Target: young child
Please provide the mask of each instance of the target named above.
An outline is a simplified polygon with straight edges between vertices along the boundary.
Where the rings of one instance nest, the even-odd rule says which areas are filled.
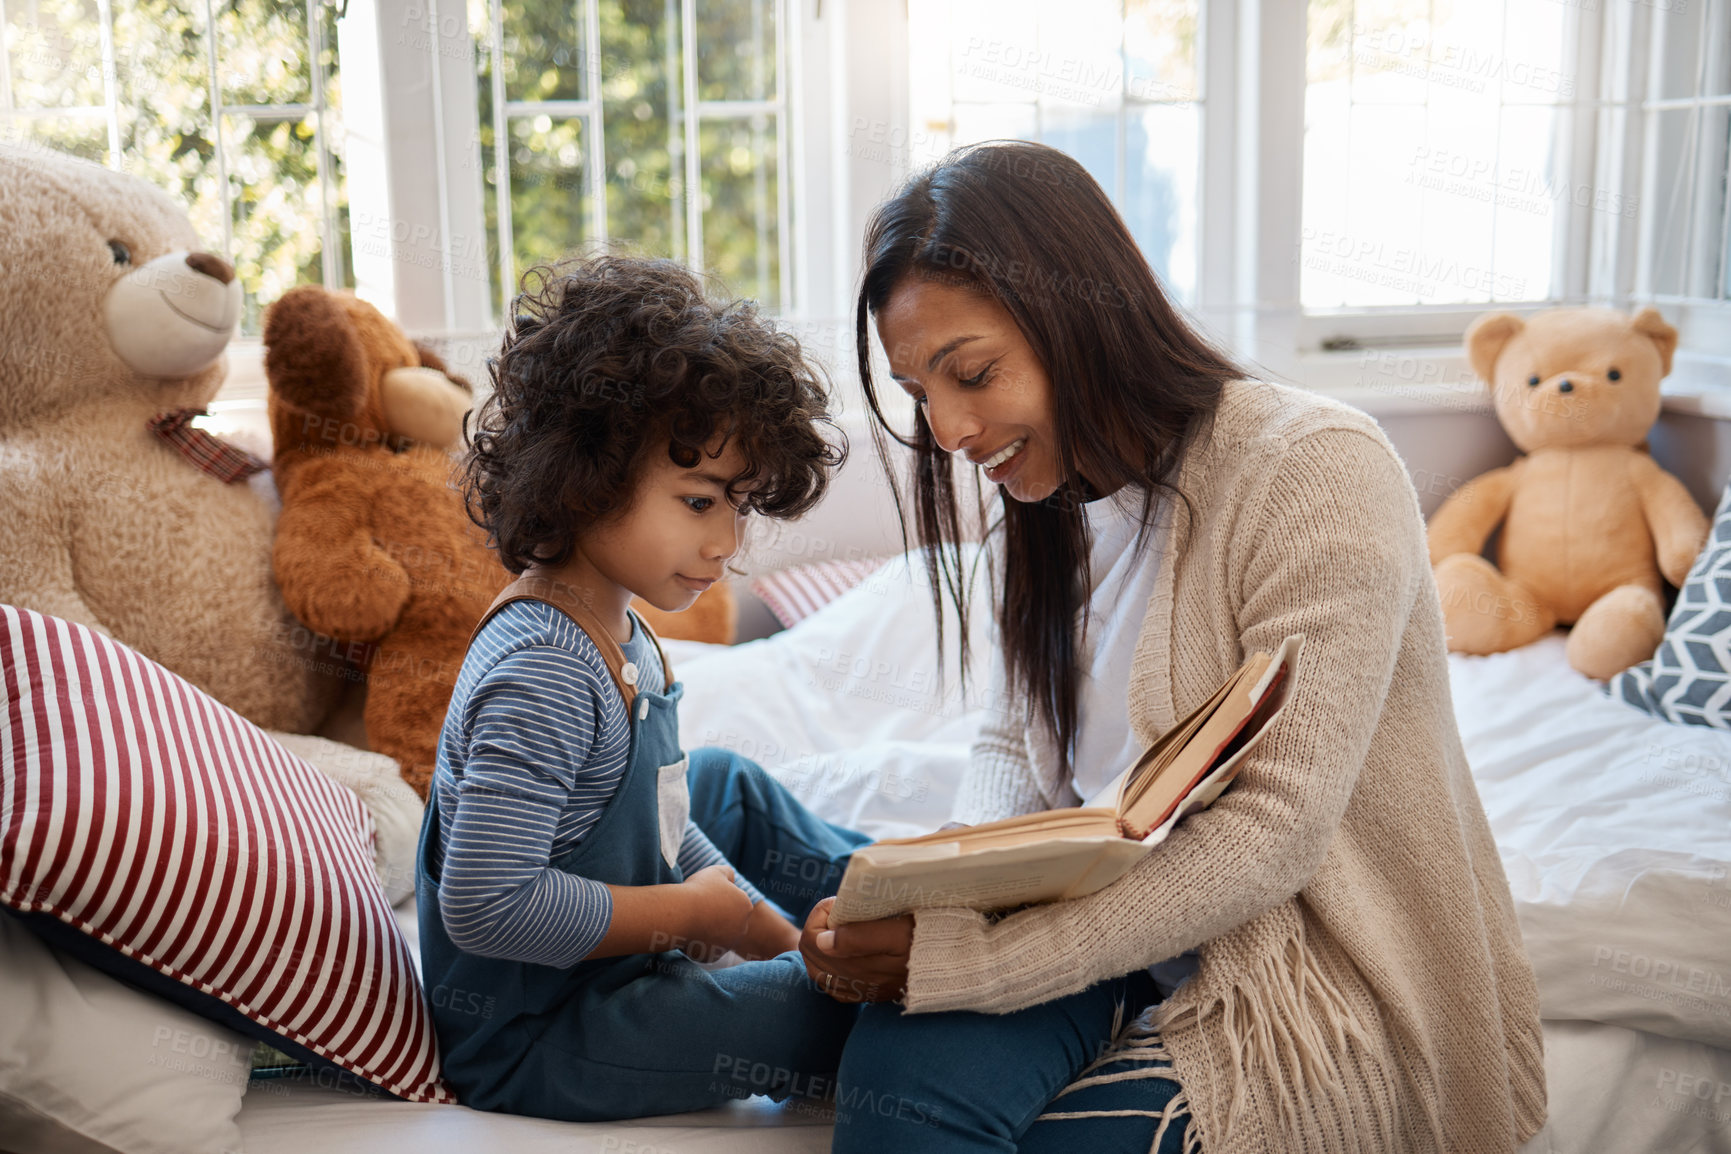
[[[857,1009],[817,991],[796,951],[800,931],[750,883],[753,879],[798,919],[837,885],[848,854],[868,839],[815,818],[757,766],[719,748],[680,752],[676,708],[682,694],[651,631],[628,607],[633,594],[666,611],[684,610],[723,573],[748,513],[795,517],[818,502],[842,453],[825,440],[826,391],[791,337],[776,332],[746,304],[713,308],[690,272],[673,263],[606,256],[535,275],[491,372],[495,390],[480,412],[464,484],[470,510],[518,578],[473,633],[444,724],[420,843],[417,883],[422,966],[447,1080],[470,1107],[570,1120],[596,1120],[688,1111],[761,1092],[780,1097],[830,1085]],[[728,949],[754,961],[718,970],[697,963]]]

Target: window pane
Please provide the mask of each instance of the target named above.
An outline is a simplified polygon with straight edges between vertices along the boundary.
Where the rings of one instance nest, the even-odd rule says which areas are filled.
[[[1595,209],[1592,190],[1571,184],[1566,149],[1569,134],[1558,129],[1571,113],[1550,104],[1526,107],[1513,106],[1503,109],[1496,164],[1492,299],[1499,301],[1542,300],[1552,296],[1554,255],[1565,241],[1562,231],[1572,208],[1598,212],[1613,207],[1607,199]]]
[[[1565,5],[1544,2],[1534,3],[1517,0],[1508,4],[1500,65],[1495,70],[1504,86],[1504,100],[1508,103],[1560,103],[1591,95],[1580,91],[1579,77],[1565,59],[1567,28]],[[1461,59],[1462,66],[1484,68],[1483,64],[1463,52]]]
[[[1118,187],[1117,159],[1119,119],[1115,109],[1104,113],[1089,112],[1070,107],[1042,109],[1042,141],[1065,152],[1080,162],[1111,197]]]
[[[233,252],[229,254],[244,292],[243,332],[258,333],[262,310],[296,283],[322,283],[321,259],[323,219],[312,118],[273,121],[224,116],[224,128],[228,176],[233,212]],[[215,247],[221,238],[206,238]]]
[[[1697,84],[1706,62],[1703,55],[1707,47],[1702,25],[1708,3],[1654,5],[1651,20],[1652,52],[1650,60],[1651,92],[1652,99],[1675,99],[1700,95]]]
[[[1548,298],[1571,190],[1567,188],[1567,113],[1558,104],[1576,97],[1574,78],[1560,71],[1565,12],[1546,0],[1312,0],[1308,20],[1306,119],[1301,245],[1301,300],[1308,308],[1468,304]]]
[[[224,188],[216,127],[211,121],[209,45],[203,0],[142,0],[114,7],[115,83],[121,151],[127,171],[161,188],[186,210],[202,246],[234,262],[246,297],[241,333],[257,335],[261,309],[292,284],[325,280],[325,188],[321,185],[314,116],[298,112],[254,119],[237,115],[223,120],[230,219],[225,229]],[[304,4],[287,0],[231,0],[218,8],[217,68],[231,103],[310,103],[310,78],[315,70],[306,33]],[[23,32],[12,26],[14,78],[28,80],[41,54],[20,61],[16,48],[46,30],[75,22],[74,47],[94,61],[95,88],[85,92],[101,104],[100,23],[96,6],[73,0],[41,0]],[[107,163],[107,113],[101,116],[20,122],[27,135],[57,149]],[[317,70],[323,76],[332,160],[329,181],[334,198],[339,255],[346,240],[341,204],[340,99],[334,49],[334,9],[322,5],[326,46]],[[345,259],[337,259],[332,284],[352,284]],[[68,69],[62,80],[85,83]]]
[[[1196,0],[1126,0],[1124,21],[1125,93],[1130,99],[1150,101],[1188,101],[1200,98],[1197,63],[1199,14]]]
[[[683,124],[673,119],[683,90],[678,32],[679,8],[678,0],[637,0],[633,3],[603,3],[599,12],[603,53],[603,100],[607,174],[607,216],[609,237],[632,244],[645,252],[684,259],[684,206],[677,190],[683,171]]]
[[[1650,209],[1653,215],[1647,258],[1651,279],[1650,292],[1659,295],[1683,295],[1710,298],[1724,295],[1725,273],[1721,264],[1726,247],[1726,178],[1731,109],[1723,106],[1672,109],[1658,112],[1649,122],[1654,138]]]
[[[47,117],[18,118],[6,124],[6,142],[43,147],[105,165],[109,158],[109,138],[106,120],[98,117]]]
[[[1132,108],[1126,126],[1127,168],[1122,212],[1140,248],[1167,288],[1183,302],[1194,301],[1196,289],[1197,199],[1201,120],[1199,107],[1193,103]]]
[[[1047,110],[1114,115],[1121,100],[1123,84],[1122,58],[1123,20],[1121,0],[1068,0],[1062,5],[1046,5],[1040,9],[1038,50],[1024,69],[1022,78]],[[1095,173],[1109,191],[1115,184]],[[1047,142],[1063,148],[1055,139]]]
[[[1422,224],[1417,188],[1403,184],[1404,171],[1414,166],[1416,148],[1388,157],[1363,149],[1349,150],[1330,133],[1319,133],[1313,119],[1307,130],[1306,195],[1303,207],[1301,297],[1307,307],[1416,304],[1436,295],[1414,273],[1419,264],[1414,247]],[[1423,108],[1350,108],[1338,136],[1422,141]],[[1310,146],[1320,135],[1324,150],[1340,157],[1339,167],[1325,170],[1311,160]]]
[[[120,99],[130,114],[121,116],[122,151],[131,170],[165,189],[176,201],[186,207],[202,245],[230,260],[234,254],[225,250],[224,206],[217,154],[216,132],[210,116],[208,51],[204,6],[194,0],[180,2],[115,6],[115,42],[126,47],[118,74]],[[272,39],[259,47],[264,51],[286,47]]]
[[[756,299],[767,309],[780,309],[775,118],[761,114],[748,119],[704,120],[699,136],[702,161],[703,228],[703,268],[721,278],[730,293]]]
[[[579,250],[589,235],[589,196],[586,127],[580,119],[557,120],[543,115],[512,118],[509,123],[509,162],[513,249],[518,277],[533,265],[548,263]]]
[[[696,0],[696,19],[698,91],[700,100],[774,100],[777,82],[775,54],[775,0]]]
[[[102,105],[104,101],[99,11],[95,0],[45,0],[36,4],[7,4],[4,30],[11,81],[11,104],[23,108],[55,108]]]
[[[1196,290],[1195,240],[1200,110],[1198,103],[1199,0],[1068,0],[1061,4],[1019,0],[914,0],[910,5],[910,142],[959,145],[993,139],[1024,139],[1048,144],[1076,158],[1110,195],[1151,264],[1180,299],[1190,301]]]
[[[579,99],[586,98],[583,0],[503,0],[502,9],[503,36],[501,43],[506,99],[528,101]]]
[[[239,0],[216,5],[218,71],[224,104],[272,104],[311,102],[309,54],[305,0]]]
[[[1038,94],[1034,91],[1039,57],[1037,12],[1033,0],[954,0],[950,13],[951,22],[948,42],[952,100],[959,102],[1032,102]]]
[[[1369,0],[1351,6],[1349,77],[1352,99],[1357,103],[1423,103],[1427,91],[1426,76],[1432,32],[1429,0]]]
[[[955,126],[954,143],[958,145],[993,139],[1014,139],[1039,140],[1037,107],[1032,103],[1019,104],[956,104],[951,115]]]

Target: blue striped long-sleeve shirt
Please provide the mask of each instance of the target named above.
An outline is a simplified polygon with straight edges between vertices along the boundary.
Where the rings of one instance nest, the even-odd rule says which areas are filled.
[[[596,644],[564,614],[541,602],[521,601],[504,606],[472,642],[461,668],[441,735],[433,784],[441,816],[441,917],[456,947],[480,955],[568,968],[588,955],[604,937],[612,920],[611,894],[603,883],[550,867],[550,861],[575,846],[599,818],[624,776],[629,749],[629,721],[624,702]],[[641,671],[639,684],[660,687],[665,677],[655,646],[633,614],[634,631],[624,653]],[[685,876],[726,859],[694,823],[688,823],[677,861]],[[757,902],[762,895],[741,878],[740,885]]]

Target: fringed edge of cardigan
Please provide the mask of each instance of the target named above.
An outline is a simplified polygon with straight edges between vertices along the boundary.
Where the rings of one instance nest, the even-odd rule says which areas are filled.
[[[1250,964],[1224,991],[1174,1011],[1170,1001],[1151,1008],[1148,1031],[1169,1032],[1200,1021],[1218,1009],[1222,1016],[1222,1030],[1232,1058],[1231,1082],[1219,1135],[1208,1143],[1224,1149],[1249,1104],[1248,1070],[1266,1071],[1266,1083],[1276,1087],[1283,1126],[1288,1134],[1303,1133],[1300,1104],[1328,1101],[1342,1120],[1356,1117],[1339,1062],[1353,1041],[1364,1058],[1376,1054],[1376,1044],[1346,998],[1307,948],[1302,922],[1282,937],[1280,947]],[[1201,1118],[1192,1113],[1191,1130],[1200,1143]],[[1378,1121],[1391,1126],[1393,1118]]]

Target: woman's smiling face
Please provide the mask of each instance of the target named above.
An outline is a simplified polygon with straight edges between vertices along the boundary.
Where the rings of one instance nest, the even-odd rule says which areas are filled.
[[[1062,480],[1056,443],[1052,385],[1045,369],[1008,311],[992,297],[958,284],[912,277],[897,286],[876,318],[878,333],[889,360],[893,379],[914,398],[940,448],[983,467],[988,481],[1003,485],[1008,495],[1021,502],[1041,501],[1055,492]]]

